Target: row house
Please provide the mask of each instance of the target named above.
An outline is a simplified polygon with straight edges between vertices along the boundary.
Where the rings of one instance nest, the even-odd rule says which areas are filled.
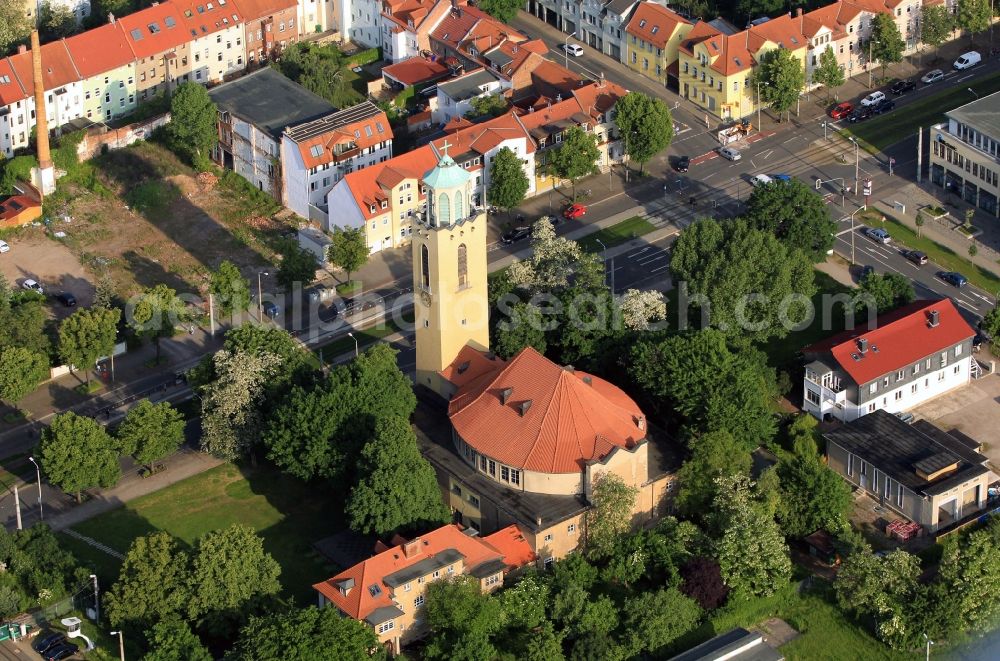
[[[351,11],[353,3],[349,0],[297,0],[297,13],[298,35],[303,36],[312,33],[321,33],[329,31],[339,32],[345,35],[349,33]]]
[[[809,41],[805,76],[807,88],[812,88],[816,86],[813,82],[813,72],[819,65],[820,55],[828,49],[832,50],[841,69],[845,76],[849,77],[863,72],[867,57],[862,46],[875,15],[858,4],[843,1],[834,3],[801,15],[800,24],[802,32]]]
[[[242,11],[245,24],[245,46],[247,66],[255,66],[271,60],[287,47],[299,40],[299,25],[297,21],[298,7],[296,0],[239,0],[239,6]]]
[[[244,43],[245,29],[241,11],[233,0],[171,0],[170,4],[180,12],[183,27],[187,32],[189,56],[186,66],[182,55],[178,79],[206,84],[222,82],[226,76],[245,68],[246,49]]]
[[[417,56],[422,52],[430,51],[430,34],[433,29],[451,10],[452,6],[450,0],[383,0],[381,12],[381,42],[383,58],[394,63]]]
[[[136,58],[121,24],[117,22],[112,22],[84,32],[64,42],[82,80],[83,96],[83,115],[89,120],[96,122],[107,122],[130,113],[137,107]],[[45,56],[43,47],[43,62]]]
[[[350,0],[350,13],[345,14],[344,23],[341,29],[342,33],[349,36],[350,41],[371,48],[382,46],[382,0]]]
[[[493,51],[507,43],[522,44],[528,41],[526,37],[507,25],[498,21],[478,8],[453,4],[449,11],[431,32],[430,39],[432,52],[458,71],[469,70],[482,66],[491,66],[484,58],[485,53]]]
[[[458,576],[474,576],[482,592],[492,592],[502,587],[506,573],[535,562],[535,555],[516,526],[510,526],[489,536],[479,537],[474,529],[450,524],[409,540],[396,536],[388,545],[377,542],[374,555],[314,586],[320,607],[334,607],[344,616],[363,622],[374,630],[380,643],[394,655],[399,654],[403,646],[428,634],[425,612],[427,587],[434,582]]]
[[[921,13],[923,4],[922,0],[850,0],[862,7],[871,14],[884,13],[892,16],[898,30],[905,42],[904,56],[915,52],[920,44],[920,27]],[[870,34],[871,24],[869,20],[863,30],[863,37],[867,40]]]
[[[723,119],[745,117],[756,111],[759,94],[749,83],[750,74],[764,53],[775,48],[787,49],[804,67],[808,41],[801,31],[801,22],[797,16],[785,15],[733,34],[725,34],[709,23],[701,22],[694,25],[679,46],[679,74],[680,94],[713,115]]]
[[[173,85],[180,71],[189,67],[188,61],[190,56],[188,45],[190,38],[182,24],[180,11],[170,3],[163,3],[118,19],[136,59],[136,91],[138,102],[142,103],[168,91],[168,87]]]
[[[305,218],[328,225],[327,195],[336,184],[349,174],[388,161],[392,156],[393,133],[386,113],[367,100],[359,104],[286,129],[281,140],[281,162],[283,177],[283,205]]]
[[[972,344],[975,333],[949,298],[935,301],[919,301],[879,316],[873,329],[850,330],[804,349],[805,367],[803,409],[818,418],[851,421],[880,410],[895,414],[907,411],[948,391],[967,385],[979,366],[972,356]]]
[[[627,66],[638,73],[655,80],[664,86],[678,88],[678,52],[681,41],[691,30],[693,24],[674,12],[652,2],[644,2],[639,4],[625,28],[626,34],[626,44],[625,62]]]

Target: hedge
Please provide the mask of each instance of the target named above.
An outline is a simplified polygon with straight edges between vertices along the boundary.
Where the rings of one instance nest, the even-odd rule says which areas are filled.
[[[360,51],[348,57],[346,61],[348,65],[352,67],[357,66],[363,66],[378,61],[382,59],[382,51],[381,46]]]

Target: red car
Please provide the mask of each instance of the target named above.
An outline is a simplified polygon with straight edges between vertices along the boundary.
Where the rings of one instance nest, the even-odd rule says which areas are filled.
[[[566,219],[571,220],[584,216],[587,209],[585,205],[577,203],[572,204],[564,210],[563,215]]]
[[[837,120],[843,119],[849,116],[854,111],[854,107],[851,103],[843,102],[834,107],[829,114],[832,119]]]

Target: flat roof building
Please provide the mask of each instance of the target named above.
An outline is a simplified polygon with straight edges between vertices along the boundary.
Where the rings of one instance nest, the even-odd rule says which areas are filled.
[[[1000,118],[1000,91],[946,112],[947,121],[931,127],[930,179],[932,183],[959,197],[967,203],[995,217],[1000,217]]]

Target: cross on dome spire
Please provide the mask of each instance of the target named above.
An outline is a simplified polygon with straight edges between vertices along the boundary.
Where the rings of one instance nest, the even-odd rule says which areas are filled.
[[[444,143],[443,143],[441,147],[442,149],[443,157],[447,157],[448,155],[448,149],[453,145],[450,145],[446,139]]]

